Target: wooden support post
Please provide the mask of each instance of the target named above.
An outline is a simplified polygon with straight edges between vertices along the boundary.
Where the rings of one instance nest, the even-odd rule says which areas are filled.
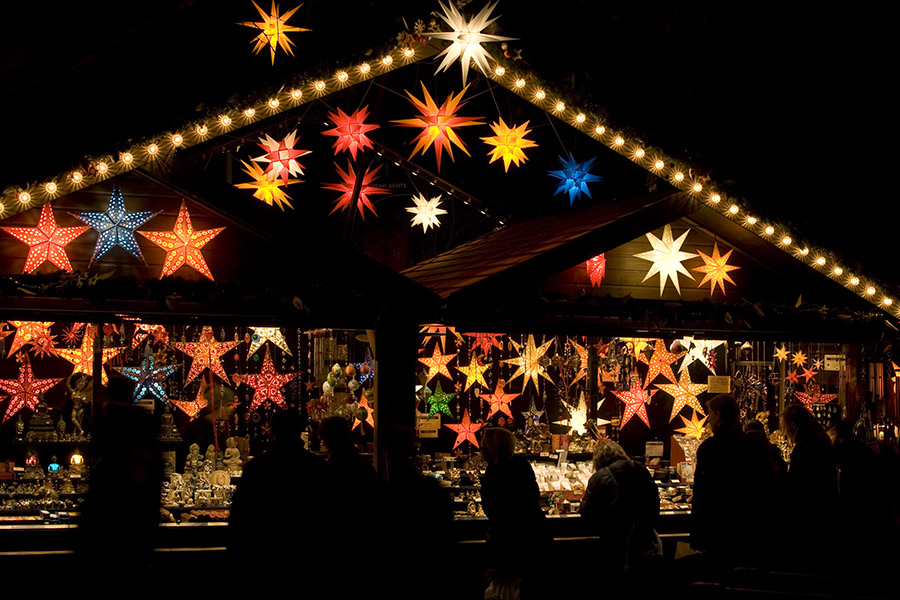
[[[385,435],[393,425],[411,429],[415,427],[415,412],[413,405],[416,366],[418,356],[417,329],[414,325],[390,319],[386,319],[376,327],[375,331],[368,331],[375,361],[375,408],[374,459],[376,469],[383,473],[385,467],[382,463]]]

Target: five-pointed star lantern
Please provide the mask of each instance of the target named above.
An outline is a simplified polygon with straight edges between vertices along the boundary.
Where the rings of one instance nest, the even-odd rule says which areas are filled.
[[[287,409],[287,404],[280,389],[299,376],[299,373],[292,373],[278,374],[272,361],[267,347],[260,374],[246,374],[241,376],[241,381],[255,390],[250,407],[251,412],[257,410],[268,399],[283,409]]]
[[[492,57],[482,45],[483,42],[494,42],[515,40],[513,38],[483,33],[485,29],[500,17],[489,17],[498,2],[486,4],[475,17],[467,21],[451,1],[446,5],[440,2],[443,14],[439,15],[453,31],[446,32],[422,33],[423,36],[442,40],[451,41],[451,45],[444,49],[438,56],[444,57],[435,74],[447,69],[458,59],[460,60],[463,84],[466,85],[469,66],[474,61],[477,68],[485,74],[489,73],[488,57]]]
[[[9,357],[33,340],[37,340],[50,338],[50,328],[54,322],[20,321],[7,321],[16,329],[8,354]]]
[[[797,370],[793,370],[789,372],[785,378],[786,381],[791,384],[799,384],[799,376]]]
[[[501,117],[498,122],[491,124],[494,135],[480,138],[487,144],[494,147],[490,150],[491,163],[502,158],[504,164],[505,172],[507,172],[511,162],[518,166],[527,160],[524,149],[538,146],[535,142],[524,137],[532,131],[528,129],[529,121],[519,126],[508,127]]]
[[[168,339],[168,334],[163,325],[157,324],[139,323],[135,325],[135,330],[132,336],[132,349],[136,348],[144,341],[152,335],[155,341],[159,341],[166,340],[162,343],[166,343]]]
[[[634,256],[653,263],[642,281],[645,281],[657,273],[660,275],[660,297],[662,296],[667,279],[671,279],[679,295],[681,294],[678,273],[682,273],[693,280],[694,278],[681,263],[685,260],[697,257],[697,254],[680,251],[680,249],[691,229],[686,230],[678,239],[674,241],[670,225],[665,225],[662,239],[657,238],[653,233],[645,234],[654,250],[636,254]]]
[[[9,399],[3,419],[3,424],[26,406],[33,412],[39,400],[39,394],[44,393],[62,380],[62,378],[42,379],[35,379],[30,361],[26,358],[20,365],[19,378],[15,380],[0,380],[0,390],[10,394]]]
[[[685,352],[675,354],[667,350],[665,343],[662,339],[657,339],[654,346],[652,356],[648,361],[644,353],[639,353],[637,357],[639,361],[649,365],[648,371],[642,388],[646,389],[658,375],[662,375],[671,382],[677,381],[672,369],[671,365],[681,357]]]
[[[691,382],[689,371],[686,370],[682,372],[677,384],[657,384],[654,386],[673,397],[673,405],[670,417],[670,423],[685,405],[689,406],[697,412],[704,414],[703,409],[697,397],[698,394],[705,392],[707,388],[707,384],[699,384]]]
[[[250,327],[249,329],[253,332],[251,336],[250,346],[248,350],[247,357],[251,356],[268,341],[275,345],[288,355],[292,354],[282,333],[280,328],[276,327]]]
[[[374,420],[374,409],[369,405],[368,400],[364,395],[358,402],[359,407],[366,409],[367,415],[364,421],[362,421],[354,415],[354,420],[351,431],[364,422],[374,429],[375,425]]]
[[[635,414],[649,427],[649,419],[646,410],[646,406],[650,401],[652,396],[657,390],[649,392],[643,389],[636,383],[632,383],[629,389],[619,392],[613,392],[625,405],[624,413],[622,419],[620,429],[624,427]]]
[[[284,14],[280,14],[279,8],[273,0],[270,14],[266,14],[255,2],[251,1],[264,21],[260,22],[244,21],[237,24],[256,29],[260,32],[251,42],[255,41],[254,54],[259,54],[265,47],[269,45],[272,64],[274,64],[275,53],[279,46],[288,54],[293,56],[293,51],[291,47],[294,43],[289,38],[287,34],[293,32],[304,32],[312,30],[286,24],[287,20],[301,7],[302,3]]]
[[[508,393],[503,389],[505,384],[504,380],[497,380],[494,392],[487,394],[479,394],[480,398],[489,403],[490,407],[486,420],[488,420],[496,414],[502,412],[512,419],[514,418],[509,405],[511,401],[521,395],[520,393]]]
[[[59,227],[56,223],[50,204],[46,202],[42,207],[37,227],[0,227],[0,228],[29,246],[29,250],[24,267],[23,273],[32,273],[47,260],[58,268],[69,272],[73,270],[65,249],[68,244],[90,228],[89,226]]]
[[[75,365],[72,374],[83,373],[88,376],[93,376],[94,344],[97,326],[92,324],[86,326],[84,335],[80,348],[56,348],[56,355]],[[106,364],[110,359],[123,351],[125,347],[102,348],[102,364]],[[105,386],[109,380],[105,369],[101,369],[101,384]]]
[[[444,426],[449,428],[457,433],[457,438],[453,447],[454,451],[463,441],[470,441],[476,448],[480,447],[474,434],[484,426],[484,423],[472,423],[469,416],[467,408],[464,413],[460,424],[444,424]]]
[[[208,402],[206,398],[207,390],[207,386],[201,385],[195,398],[195,400],[190,401],[170,399],[169,401],[179,409],[189,416],[192,421],[198,414],[201,410],[207,406]]]
[[[222,365],[220,357],[234,348],[242,341],[221,342],[217,341],[210,326],[203,326],[198,342],[176,342],[172,344],[178,350],[192,357],[193,361],[185,383],[185,387],[207,368],[221,379],[227,382],[228,378]]]
[[[819,373],[813,369],[809,369],[804,367],[802,375],[807,383],[814,378]]]
[[[126,212],[124,202],[123,193],[117,186],[112,192],[106,212],[76,212],[69,213],[84,222],[99,233],[94,252],[91,258],[91,262],[102,256],[115,246],[119,246],[140,260],[145,261],[134,235],[136,228],[142,225],[162,211],[143,211],[131,213]]]
[[[554,192],[554,196],[564,192],[568,194],[571,206],[576,199],[580,199],[583,193],[592,199],[588,183],[602,181],[602,177],[591,173],[590,170],[597,157],[582,162],[576,161],[571,151],[567,160],[561,156],[557,157],[563,168],[561,170],[547,171],[550,176],[561,180]]]
[[[136,403],[143,398],[151,396],[163,402],[167,402],[167,396],[163,384],[166,378],[179,368],[179,365],[157,366],[154,354],[149,354],[143,359],[140,367],[119,367],[115,369],[136,383],[132,399]]]
[[[233,184],[240,189],[252,189],[254,197],[271,206],[275,205],[283,211],[285,204],[292,209],[291,198],[281,187],[302,182],[294,179],[283,181],[278,178],[271,178],[264,172],[260,166],[254,163],[249,164],[241,160],[245,173],[251,177],[252,181],[243,183]]]
[[[711,355],[717,347],[724,345],[727,342],[723,340],[697,340],[690,336],[682,338],[682,343],[685,348],[689,348],[688,352],[685,356],[679,368],[679,373],[688,369],[689,365],[696,361],[702,364],[715,375],[715,362],[710,360]]]
[[[449,407],[449,402],[454,399],[457,395],[456,393],[445,393],[442,389],[440,381],[438,381],[434,391],[427,397],[426,401],[429,406],[429,415],[432,416],[439,412],[441,412],[453,418],[453,415]]]
[[[521,412],[525,420],[527,430],[529,417],[535,425],[538,425],[545,413],[544,409],[537,411],[534,398],[532,397],[530,401],[529,410]]]
[[[138,231],[145,237],[166,251],[166,255],[160,276],[160,280],[167,275],[172,275],[180,268],[186,265],[196,270],[211,280],[215,280],[200,250],[226,228],[222,227],[199,231],[195,231],[186,204],[182,203],[172,231]]]
[[[377,124],[365,123],[368,113],[368,105],[348,115],[338,108],[336,113],[332,112],[328,114],[329,119],[335,124],[336,128],[324,131],[323,135],[336,137],[333,147],[336,155],[343,151],[349,151],[354,162],[358,152],[363,152],[366,148],[373,149],[372,141],[368,138],[367,133],[381,127]]]
[[[476,338],[471,343],[473,347],[479,347],[484,354],[488,354],[491,350],[493,348],[503,349],[503,344],[498,338],[506,334],[499,333],[477,332],[470,332],[468,333],[463,333],[464,336]]]
[[[519,375],[524,375],[523,392],[530,378],[536,390],[538,390],[538,376],[542,377],[553,384],[553,381],[546,372],[544,365],[540,364],[550,346],[556,339],[552,338],[539,346],[536,346],[533,335],[529,334],[527,342],[524,347],[524,354],[521,346],[511,339],[516,350],[521,355],[514,359],[506,359],[500,362],[516,365],[517,369],[510,379],[510,381],[515,380]]]
[[[358,178],[351,164],[348,160],[348,170],[344,171],[335,163],[339,176],[343,181],[339,183],[325,183],[322,188],[342,192],[341,196],[335,201],[335,205],[329,215],[339,210],[344,211],[349,209],[356,191],[357,207],[362,218],[365,219],[365,209],[369,210],[377,217],[376,209],[368,196],[372,195],[389,194],[389,190],[373,186],[372,183],[376,175],[383,165],[380,165],[370,172],[367,167],[361,176],[361,182]]]
[[[583,391],[579,397],[579,403],[576,409],[571,411],[568,419],[558,421],[554,421],[554,424],[570,428],[570,432],[582,435],[588,432],[586,426],[589,420],[588,415],[587,403]],[[604,425],[610,422],[606,420],[602,420]]]
[[[420,100],[410,93],[406,92],[412,103],[422,115],[411,119],[393,120],[398,126],[419,128],[423,130],[412,140],[417,143],[411,154],[410,159],[421,151],[423,155],[430,145],[434,147],[438,171],[440,172],[442,151],[446,150],[453,161],[452,144],[456,146],[470,156],[462,140],[458,136],[454,128],[484,124],[479,117],[466,117],[460,116],[456,113],[467,103],[460,101],[467,90],[468,85],[455,97],[451,93],[439,108],[422,82],[422,87],[424,94],[424,101]]]
[[[789,357],[788,355],[788,351],[786,347],[782,346],[781,348],[776,348],[774,358],[781,361],[787,361]]]
[[[697,287],[702,287],[707,281],[711,281],[710,297],[714,292],[717,283],[725,294],[724,281],[727,281],[734,285],[734,282],[728,274],[731,271],[741,269],[739,267],[727,264],[728,259],[734,249],[730,250],[722,257],[715,242],[712,257],[708,256],[701,251],[697,251],[705,264],[700,267],[695,267],[691,270],[704,273],[704,277]]]
[[[579,369],[576,375],[569,385],[573,385],[581,379],[587,376],[587,371],[589,362],[588,359],[588,351],[586,347],[580,345],[569,337],[569,342],[576,351],[579,358]]]
[[[828,403],[838,397],[838,394],[827,394],[821,393],[821,387],[816,383],[812,382],[807,385],[807,392],[794,391],[794,396],[803,403],[804,406],[810,411],[814,403]]]
[[[411,227],[422,224],[423,232],[427,232],[428,228],[433,226],[440,227],[439,215],[447,214],[448,211],[439,207],[441,203],[441,195],[427,199],[421,193],[411,198],[415,205],[410,207],[406,207],[406,211],[414,215],[411,221]]]
[[[606,263],[605,252],[590,259],[585,263],[588,276],[591,282],[591,287],[600,286],[606,270]]]
[[[303,167],[297,159],[310,153],[312,151],[294,148],[298,131],[294,130],[279,142],[267,134],[264,138],[259,138],[259,145],[267,154],[250,159],[259,163],[268,163],[265,172],[270,179],[280,178],[285,185],[289,185],[289,176],[303,175]]]
[[[429,383],[433,378],[439,374],[443,375],[449,379],[453,379],[446,365],[458,355],[456,353],[444,355],[435,344],[433,355],[431,357],[421,358],[417,360],[428,367],[428,372],[426,378],[426,383]]]
[[[797,351],[799,352],[794,353],[792,359],[793,364],[799,367],[805,366],[807,360],[807,356],[801,351]]]
[[[694,437],[698,439],[702,437],[705,427],[706,422],[708,417],[705,416],[701,419],[697,420],[697,412],[693,410],[690,421],[681,415],[679,415],[685,426],[674,431],[689,437]]]
[[[483,375],[486,370],[490,368],[490,365],[482,364],[474,354],[470,356],[470,362],[468,366],[458,366],[455,368],[466,376],[466,383],[463,391],[467,391],[474,383],[484,388],[488,388],[488,384],[485,380]]]

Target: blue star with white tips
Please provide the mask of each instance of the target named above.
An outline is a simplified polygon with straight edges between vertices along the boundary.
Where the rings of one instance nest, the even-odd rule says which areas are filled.
[[[554,194],[558,195],[562,192],[568,192],[571,207],[575,199],[580,199],[583,192],[591,199],[592,195],[586,183],[602,181],[602,177],[589,172],[594,162],[596,157],[584,162],[577,162],[570,152],[568,161],[561,156],[557,157],[564,169],[548,172],[549,175],[561,180]]]
[[[150,395],[163,402],[167,401],[167,395],[162,384],[180,365],[162,366],[156,366],[156,358],[150,353],[144,358],[140,367],[120,367],[115,369],[136,383],[132,399],[136,403],[141,399]]]
[[[134,231],[162,211],[142,211],[128,214],[125,210],[123,194],[117,186],[112,193],[109,202],[108,209],[105,213],[93,212],[69,213],[87,224],[99,233],[98,238],[91,262],[95,260],[117,245],[121,247],[140,260],[145,261],[134,235]]]

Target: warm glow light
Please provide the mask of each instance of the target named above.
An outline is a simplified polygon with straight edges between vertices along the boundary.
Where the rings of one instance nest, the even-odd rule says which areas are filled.
[[[601,135],[606,132],[605,131],[605,127],[601,125],[599,125],[595,127],[595,132],[597,135]]]
[[[546,96],[545,92],[542,90],[537,90],[535,93],[535,98],[538,100],[543,100]]]
[[[303,97],[302,96],[302,91],[299,89],[295,89],[291,90],[290,95],[293,100],[298,100]]]
[[[280,104],[278,99],[276,98],[272,98],[268,101],[268,105],[271,109],[275,109],[278,108],[279,104]]]
[[[226,115],[222,115],[220,118],[220,123],[224,126],[229,126],[232,122],[230,117]]]
[[[662,238],[658,238],[652,233],[646,233],[653,250],[633,255],[637,258],[650,261],[653,263],[643,281],[658,273],[660,277],[660,297],[662,297],[665,285],[668,279],[672,281],[679,295],[681,294],[678,273],[682,273],[691,279],[694,278],[681,263],[686,260],[699,257],[697,254],[685,252],[681,250],[690,230],[690,228],[675,240],[670,225],[665,225]]]
[[[336,78],[340,83],[344,83],[348,82],[349,76],[345,71],[341,71],[337,73]]]
[[[174,134],[171,138],[172,143],[176,146],[182,145],[183,141],[183,137],[179,134]]]
[[[558,101],[555,106],[555,108],[556,112],[560,112],[564,111],[566,107],[564,103],[560,101]]]
[[[403,51],[404,56],[408,58],[411,58],[414,54],[414,50],[410,48],[405,48]],[[503,67],[499,67],[500,70]],[[502,73],[498,73],[501,74],[502,76]]]
[[[791,245],[792,241],[792,240],[789,236],[785,236],[782,240],[782,244],[787,246]]]
[[[359,71],[364,75],[369,73],[371,69],[370,65],[367,63],[362,63],[359,67]]]
[[[18,195],[18,201],[22,204],[26,204],[31,200],[31,196],[28,192],[23,190]]]
[[[82,181],[83,177],[82,173],[78,171],[76,171],[71,174],[71,179],[74,183],[78,183]]]
[[[244,111],[244,115],[248,118],[252,118],[255,114],[255,109],[253,108],[249,108]]]
[[[769,225],[765,227],[764,231],[766,235],[773,235],[775,231],[773,226]]]
[[[522,88],[526,85],[526,80],[520,78],[515,81],[515,85],[516,87],[521,89]]]
[[[747,218],[747,222],[749,225],[753,225],[757,223],[757,219],[756,218],[752,216],[748,216]]]
[[[133,156],[130,152],[126,152],[121,155],[121,159],[125,164],[129,164],[133,162]]]
[[[890,306],[893,302],[891,298],[885,297],[882,301],[886,306]]]
[[[203,125],[199,125],[196,127],[196,131],[198,135],[202,136],[206,136],[208,132],[208,128],[204,123]]]
[[[382,64],[386,66],[391,65],[393,61],[393,58],[389,55],[387,55],[382,58]]]
[[[697,193],[701,192],[703,188],[702,184],[698,183],[696,183],[692,186],[692,190],[696,193]]]
[[[821,256],[816,258],[815,263],[820,266],[824,266],[826,264],[827,260],[823,257],[822,258]]]
[[[108,170],[108,166],[104,161],[100,161],[96,163],[95,167],[98,173],[103,174],[105,174]]]
[[[640,148],[636,149],[634,154],[636,158],[643,158],[645,154],[644,150]]]
[[[584,123],[586,119],[586,115],[582,114],[584,113],[579,113],[575,118],[576,122],[580,124]]]
[[[57,192],[58,188],[57,184],[54,182],[49,182],[45,185],[45,189],[48,194],[54,194]]]
[[[842,268],[840,267],[835,267],[833,270],[833,274],[836,276],[840,276],[843,272]]]
[[[624,138],[620,137],[622,136],[617,136],[614,141],[615,145],[618,146],[622,146],[625,142]]]
[[[876,289],[874,287],[870,286],[866,288],[866,294],[872,296],[870,295],[874,295],[876,293]]]
[[[505,68],[501,66],[497,66],[494,71],[495,75],[499,77],[499,76],[503,76],[505,73]]]
[[[657,170],[660,170],[664,168],[665,164],[662,160],[659,160],[655,161],[654,166]]]
[[[324,90],[326,86],[325,82],[320,80],[320,81],[315,82],[314,87],[317,91],[321,91],[320,92]]]
[[[805,247],[804,248],[800,250],[800,254],[804,256],[808,255],[809,251],[809,249]]]
[[[713,194],[710,199],[711,202],[715,204],[719,203],[722,197],[718,194]]]
[[[684,174],[681,172],[676,172],[674,176],[675,181],[681,182],[684,178]]]
[[[855,286],[859,284],[860,280],[856,277],[854,276],[855,277],[851,277],[850,282],[851,285]]]
[[[736,214],[739,212],[739,208],[736,204],[732,204],[728,209],[731,214]]]

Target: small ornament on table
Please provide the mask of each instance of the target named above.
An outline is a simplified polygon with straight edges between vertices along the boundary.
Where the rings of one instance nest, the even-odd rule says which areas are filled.
[[[167,403],[161,416],[161,425],[158,440],[165,442],[181,442],[182,440],[174,421],[174,417],[171,411],[169,404]]]
[[[237,439],[233,437],[226,438],[226,448],[224,452],[224,456],[223,463],[231,476],[241,476],[243,461],[238,446]]]

